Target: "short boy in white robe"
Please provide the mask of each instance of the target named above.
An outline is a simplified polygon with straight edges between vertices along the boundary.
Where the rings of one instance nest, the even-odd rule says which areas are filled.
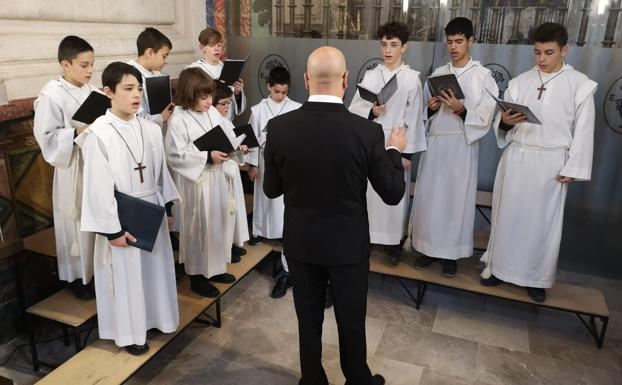
[[[138,56],[136,60],[132,60],[127,63],[138,69],[143,77],[142,81],[144,90],[141,102],[141,107],[139,111],[139,115],[155,122],[163,129],[172,112],[172,104],[168,106],[162,111],[150,111],[148,100],[147,91],[146,78],[161,76],[163,75],[162,70],[168,61],[168,57],[172,48],[172,42],[161,32],[153,27],[148,27],[138,35],[137,42]]]
[[[267,80],[268,97],[251,107],[251,114],[249,122],[252,126],[259,143],[261,147],[251,150],[245,159],[249,165],[248,176],[254,183],[252,233],[250,244],[259,244],[261,236],[268,239],[278,239],[282,237],[284,214],[284,203],[283,196],[272,200],[266,196],[263,189],[264,159],[263,151],[265,147],[266,133],[265,129],[269,120],[275,117],[297,109],[302,105],[290,99],[288,95],[291,78],[289,72],[283,67],[277,66],[269,72]],[[290,287],[288,269],[285,257],[282,252],[281,260],[283,268],[283,274],[278,278],[271,295],[274,299],[284,296],[288,287]]]
[[[508,101],[528,106],[540,121],[541,125],[526,122],[525,117],[510,110],[498,114],[495,124],[498,145],[505,148],[498,166],[493,192],[492,225],[488,247],[482,259],[487,265],[482,274],[482,285],[493,286],[506,282],[525,287],[530,297],[537,302],[545,302],[547,289],[554,285],[563,224],[564,207],[568,185],[574,181],[588,181],[591,177],[595,118],[594,95],[598,84],[563,62],[568,50],[567,43],[568,35],[565,27],[556,23],[544,23],[535,30],[533,37],[536,66],[510,81],[504,97]]]
[[[235,220],[233,226],[233,235],[231,252],[233,264],[238,262],[242,256],[246,254],[246,250],[243,248],[244,242],[249,240],[248,224],[244,192],[239,167],[235,173],[231,181],[235,198]],[[234,131],[235,126],[227,117],[232,104],[231,99],[232,93],[231,89],[222,84],[217,84],[212,102],[213,105],[222,116],[225,132],[229,137],[232,143],[239,141]],[[230,160],[236,162],[238,166],[242,166],[246,163],[244,154],[248,153],[248,147],[241,144],[240,149],[229,155]]]
[[[377,35],[380,39],[380,51],[384,59],[383,63],[366,72],[361,85],[370,91],[379,92],[392,77],[396,76],[399,90],[383,105],[374,104],[360,97],[359,92],[356,92],[349,107],[351,112],[381,124],[387,139],[395,126],[406,128],[407,146],[402,155],[406,185],[411,186],[411,158],[413,154],[426,149],[422,91],[419,72],[404,64],[402,57],[408,46],[408,26],[399,22],[390,22],[379,27]],[[371,244],[384,245],[393,264],[399,263],[401,256],[401,241],[405,236],[408,222],[409,204],[409,188],[405,190],[404,198],[397,206],[386,205],[368,183],[367,200]]]
[[[88,126],[71,118],[91,92],[97,89],[89,84],[93,72],[94,50],[88,42],[77,36],[67,36],[61,42],[58,49],[58,58],[64,72],[63,76],[49,82],[44,86],[35,102],[34,134],[45,160],[54,167],[53,194],[53,211],[59,279],[70,283],[69,287],[78,299],[93,299],[95,294],[93,288],[88,284],[93,277],[93,251],[94,235],[80,231],[80,218],[82,187],[82,169],[83,163],[80,148],[74,144],[74,138],[83,132]]]
[[[198,68],[187,68],[181,72],[178,81],[176,95],[177,105],[169,123],[165,141],[168,164],[171,169],[182,198],[182,203],[179,207],[179,262],[184,264],[185,272],[190,276],[191,290],[205,297],[217,297],[221,292],[210,282],[235,283],[236,277],[227,272],[227,263],[232,262],[231,247],[233,241],[237,216],[234,188],[235,175],[239,173],[239,166],[228,154],[221,151],[201,151],[194,145],[194,141],[218,126],[227,132],[224,120],[212,104],[215,82]]]
[[[198,38],[200,50],[203,52],[203,57],[189,65],[187,68],[199,68],[206,72],[211,79],[219,80],[224,64],[221,60],[221,56],[224,51],[224,38],[220,32],[211,28],[206,28],[200,32]],[[231,87],[233,94],[231,98],[232,106],[229,110],[226,118],[231,121],[236,117],[244,112],[246,108],[246,97],[244,91],[244,84],[242,79],[238,79]]]
[[[137,116],[142,94],[141,75],[135,68],[125,63],[114,62],[107,66],[102,75],[102,81],[106,95],[111,98],[112,106],[105,115],[97,119],[77,140],[82,149],[84,160],[84,187],[81,230],[96,233],[94,260],[95,282],[99,336],[103,339],[110,339],[133,355],[144,354],[149,348],[146,339],[146,332],[154,327],[164,333],[175,332],[179,324],[179,316],[173,254],[167,228],[173,219],[163,217],[152,252],[127,245],[137,239],[122,228],[117,211],[117,202],[114,195],[115,190],[167,208],[174,202],[179,200],[179,195],[167,168],[161,131],[155,123]]]
[[[474,42],[472,22],[463,16],[451,20],[445,28],[447,46],[452,61],[437,68],[430,77],[454,74],[465,96],[463,100],[458,100],[451,90],[431,97],[429,85],[425,87],[428,109],[427,132],[427,151],[421,154],[417,176],[417,182],[412,214],[411,238],[413,247],[422,254],[415,262],[415,267],[422,269],[437,261],[442,261],[442,276],[453,277],[457,272],[457,260],[473,255],[473,237],[478,176],[479,142],[488,132],[492,123],[496,104],[489,94],[498,95],[498,88],[489,70],[470,57],[470,48]]]

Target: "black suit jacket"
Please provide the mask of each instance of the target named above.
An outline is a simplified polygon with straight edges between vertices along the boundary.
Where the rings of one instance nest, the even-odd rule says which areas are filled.
[[[342,265],[358,263],[369,257],[370,244],[366,195],[367,179],[386,204],[395,205],[401,201],[405,190],[404,173],[399,150],[385,150],[384,134],[380,125],[351,113],[342,104],[313,102],[307,102],[299,109],[271,119],[267,126],[267,137],[264,155],[265,160],[264,191],[270,199],[284,194],[285,207],[283,237],[284,254],[301,262],[322,265]]]

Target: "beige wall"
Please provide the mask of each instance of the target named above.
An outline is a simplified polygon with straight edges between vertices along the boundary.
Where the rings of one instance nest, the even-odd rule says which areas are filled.
[[[175,79],[184,66],[199,58],[197,37],[199,31],[205,27],[205,0],[34,0],[22,1],[0,0],[0,88],[0,96],[5,92],[8,100],[18,99],[36,96],[44,83],[62,73],[56,58],[58,44],[63,37],[70,34],[77,35],[87,40],[94,47],[96,58],[93,85],[101,86],[101,71],[111,61],[127,61],[136,57],[136,37],[148,25],[160,30],[170,38],[174,48],[164,71]]]

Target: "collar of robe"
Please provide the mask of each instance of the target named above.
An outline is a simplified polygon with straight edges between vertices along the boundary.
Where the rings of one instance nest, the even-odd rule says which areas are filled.
[[[136,118],[137,120],[136,114],[133,114],[133,115],[132,119],[128,121],[123,119],[112,113],[111,109],[108,109],[105,115],[109,122],[115,125],[128,126],[132,127],[132,123],[136,123],[137,125]]]
[[[454,67],[452,63],[450,62],[448,63],[449,73],[453,73],[457,78],[459,77],[466,72],[476,66],[481,66],[481,63],[478,61],[474,61],[471,56],[470,58],[469,56],[469,60],[467,63],[464,67]]]
[[[565,63],[563,63],[562,67],[558,71],[550,73],[547,73],[540,71],[537,65],[532,68],[532,69],[535,73],[536,77],[539,74],[543,82],[545,82],[545,83],[550,79],[558,75],[562,72],[573,69],[574,68],[570,65]]]

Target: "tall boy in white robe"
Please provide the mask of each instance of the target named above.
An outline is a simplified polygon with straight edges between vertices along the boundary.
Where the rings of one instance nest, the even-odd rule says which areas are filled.
[[[220,32],[211,28],[206,28],[200,32],[198,38],[200,50],[203,52],[203,58],[192,63],[186,68],[199,68],[206,72],[211,79],[219,80],[224,64],[221,60],[221,56],[224,51],[224,38]],[[232,104],[232,108],[230,108],[226,118],[231,121],[237,116],[243,113],[246,108],[246,97],[243,89],[244,85],[242,78],[237,80],[231,87],[233,94],[231,98]]]
[[[380,39],[380,50],[384,60],[382,64],[366,72],[361,85],[369,90],[379,92],[386,83],[395,75],[397,77],[398,91],[383,105],[378,105],[362,99],[357,91],[349,107],[349,111],[374,121],[382,125],[386,138],[388,138],[393,127],[400,126],[406,129],[407,146],[401,157],[405,171],[404,176],[407,186],[410,186],[411,178],[410,166],[412,154],[426,149],[422,93],[422,89],[418,71],[412,69],[402,61],[402,56],[406,52],[409,33],[407,25],[397,22],[390,22],[379,27],[377,35]],[[404,198],[397,206],[386,205],[368,183],[367,200],[371,243],[383,245],[389,254],[392,263],[398,264],[401,256],[401,240],[405,237],[409,210],[409,188],[405,190]]]
[[[235,219],[232,230],[231,248],[232,262],[235,263],[239,261],[241,256],[246,255],[246,250],[243,248],[244,242],[249,241],[248,223],[244,193],[239,166],[245,165],[245,158],[244,154],[248,153],[248,147],[241,144],[240,149],[229,155],[230,160],[236,163],[238,167],[235,170],[229,177],[235,198]],[[212,104],[221,115],[224,124],[223,128],[228,136],[232,143],[237,143],[238,139],[234,131],[235,126],[227,117],[232,104],[231,100],[232,92],[230,88],[222,84],[217,84],[212,101]]]
[[[527,123],[523,115],[510,111],[498,115],[494,125],[498,145],[505,148],[498,167],[494,185],[491,235],[487,250],[481,259],[488,265],[482,273],[482,285],[496,286],[503,281],[525,287],[533,301],[542,302],[546,299],[545,289],[554,285],[563,223],[563,214],[568,184],[574,181],[588,181],[591,177],[595,111],[593,98],[598,84],[562,61],[569,50],[566,45],[568,36],[565,27],[556,23],[543,23],[533,33],[535,67],[511,80],[505,93],[505,100],[528,106],[543,125]]]
[[[96,233],[94,262],[99,338],[114,340],[116,345],[124,347],[131,354],[138,355],[147,352],[146,334],[149,329],[156,328],[165,333],[175,332],[179,323],[179,316],[173,254],[167,228],[173,219],[163,217],[152,253],[128,245],[127,241],[136,241],[135,236],[122,229],[118,215],[114,190],[166,207],[168,213],[171,203],[179,200],[179,195],[167,168],[161,131],[156,124],[146,119],[136,116],[142,95],[141,75],[133,66],[119,62],[114,62],[107,66],[102,75],[102,82],[106,95],[111,98],[112,108],[103,116],[97,119],[78,139],[84,158],[84,188],[81,230]]]
[[[473,237],[479,152],[479,140],[489,131],[497,104],[488,94],[498,95],[498,88],[489,70],[470,57],[470,48],[474,43],[472,22],[463,16],[450,21],[445,28],[447,46],[452,61],[434,70],[431,77],[454,74],[465,96],[463,100],[458,100],[451,91],[432,97],[427,85],[425,91],[428,108],[427,133],[427,151],[422,154],[418,168],[416,190],[411,218],[412,222],[411,232],[412,246],[423,255],[416,260],[415,267],[422,269],[437,261],[443,261],[442,275],[449,277],[457,275],[457,259],[470,257],[473,252]]]
[[[172,48],[172,43],[165,35],[155,28],[149,27],[140,33],[137,39],[137,44],[138,56],[136,60],[132,60],[127,63],[138,69],[142,75],[143,93],[139,115],[157,123],[162,129],[172,113],[172,104],[168,106],[162,111],[150,111],[148,100],[147,91],[146,78],[161,76],[163,75],[162,70],[168,61],[168,57]]]
[[[196,68],[188,68],[181,72],[178,81],[176,95],[177,106],[171,118],[165,139],[165,145],[168,163],[176,183],[182,196],[182,203],[179,208],[179,262],[184,264],[185,272],[190,276],[191,290],[205,297],[217,297],[221,292],[210,282],[234,283],[237,277],[227,273],[227,263],[232,262],[231,245],[234,237],[236,206],[233,184],[235,173],[239,173],[239,166],[228,154],[220,151],[201,151],[194,145],[194,141],[218,126],[227,132],[224,120],[212,105],[212,100],[215,84],[204,72]]]
[[[288,94],[291,81],[290,73],[283,67],[278,66],[270,70],[267,80],[268,97],[251,107],[251,114],[249,122],[252,126],[259,143],[260,147],[252,150],[247,154],[246,161],[250,166],[248,172],[249,177],[254,183],[252,234],[250,244],[260,244],[260,237],[271,239],[278,239],[282,237],[284,214],[284,202],[282,196],[273,200],[266,196],[263,189],[264,161],[264,153],[266,134],[266,126],[269,120],[275,117],[297,109],[302,105],[288,98]],[[278,298],[284,295],[289,286],[287,264],[283,253],[281,259],[284,272],[279,278],[272,293],[272,298]]]
[[[49,82],[44,86],[35,102],[34,133],[45,160],[54,167],[53,194],[53,211],[59,279],[70,283],[69,287],[77,298],[90,299],[94,297],[94,291],[88,284],[93,276],[93,249],[94,235],[80,231],[80,217],[82,186],[82,158],[80,148],[74,144],[74,138],[80,134],[87,128],[86,124],[72,120],[73,115],[91,92],[97,89],[89,84],[93,72],[94,52],[91,44],[76,36],[67,36],[61,42],[58,49],[58,58],[64,72],[63,76]]]

